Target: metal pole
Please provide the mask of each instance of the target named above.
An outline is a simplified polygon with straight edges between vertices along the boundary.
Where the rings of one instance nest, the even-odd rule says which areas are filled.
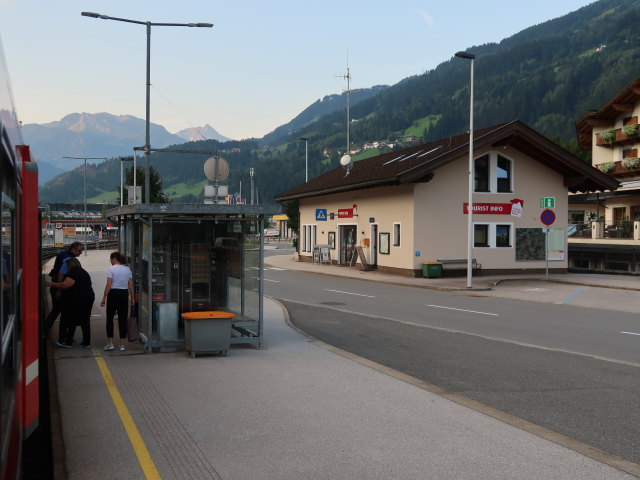
[[[308,182],[308,140],[309,139],[305,140],[305,182]]]
[[[86,183],[86,178],[87,160],[88,159],[84,158],[84,166],[83,179],[84,193],[83,197],[84,201],[84,255],[87,256],[87,206]]]
[[[470,122],[469,145],[469,165],[468,188],[468,201],[469,205],[468,220],[468,229],[467,272],[467,288],[472,289],[472,266],[473,244],[473,172],[474,168],[473,159],[473,116],[474,96],[474,58],[471,58],[470,81]]]
[[[120,169],[121,171],[120,179],[121,181],[121,206],[123,206],[123,195],[124,177],[123,164],[122,159],[120,163],[121,167]]]
[[[473,115],[474,93],[474,65],[475,55],[462,51],[455,53],[456,57],[466,59],[471,61],[470,70],[470,110],[469,131],[468,188],[467,246],[467,288],[472,289],[472,263],[474,232],[473,231],[473,191],[474,177],[473,173],[474,169],[473,154]]]
[[[147,37],[146,82],[146,121],[145,144],[145,198],[145,203],[151,203],[150,188],[150,85],[150,54],[151,32],[151,22],[146,22],[147,30]]]

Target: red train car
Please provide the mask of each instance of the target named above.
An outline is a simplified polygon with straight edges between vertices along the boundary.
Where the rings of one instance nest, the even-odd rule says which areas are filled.
[[[40,295],[40,240],[38,202],[37,168],[28,148],[23,143],[15,110],[5,62],[0,45],[0,184],[2,229],[0,247],[2,286],[0,297],[0,356],[2,372],[0,378],[0,471],[2,480],[14,480],[21,477],[21,464],[24,442],[39,424],[39,375],[40,317],[39,313]]]

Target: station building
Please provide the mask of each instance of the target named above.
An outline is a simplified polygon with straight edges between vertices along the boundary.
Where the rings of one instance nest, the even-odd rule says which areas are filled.
[[[322,245],[332,263],[347,265],[363,262],[380,271],[410,276],[422,275],[424,262],[443,261],[445,273],[458,267],[466,268],[468,242],[469,134],[464,134],[357,161],[348,169],[339,167],[277,196],[278,202],[299,201],[299,261],[321,260],[314,253]],[[476,130],[474,134],[473,216],[472,220],[474,265],[478,271],[489,273],[544,271],[548,262],[549,271],[563,272],[567,270],[568,193],[573,192],[610,192],[618,188],[618,180],[583,162],[519,120]]]

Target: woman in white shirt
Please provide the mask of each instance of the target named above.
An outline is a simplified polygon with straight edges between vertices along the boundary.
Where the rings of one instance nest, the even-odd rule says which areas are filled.
[[[103,350],[115,350],[113,342],[114,332],[114,317],[117,311],[118,319],[119,341],[119,350],[124,352],[125,348],[124,344],[127,334],[128,308],[129,303],[134,304],[132,273],[126,263],[126,259],[122,253],[116,251],[110,254],[111,266],[107,275],[107,283],[104,292],[103,298],[100,305],[104,307],[106,302],[106,331],[108,339],[108,343]]]

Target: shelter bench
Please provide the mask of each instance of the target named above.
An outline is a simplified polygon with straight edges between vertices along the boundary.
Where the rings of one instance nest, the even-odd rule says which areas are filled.
[[[438,262],[442,263],[443,272],[450,270],[466,270],[467,266],[467,261],[466,257],[461,259],[437,259],[437,263]],[[482,265],[478,263],[474,257],[471,262],[472,270],[476,271],[481,269]]]

